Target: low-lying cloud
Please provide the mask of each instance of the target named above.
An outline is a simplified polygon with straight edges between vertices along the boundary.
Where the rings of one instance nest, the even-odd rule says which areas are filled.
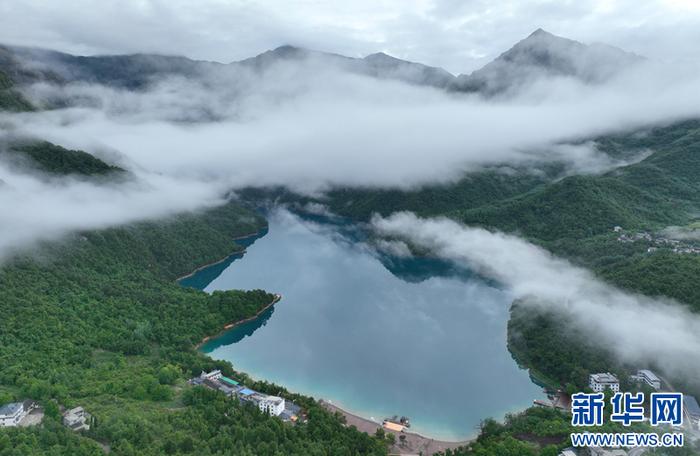
[[[332,187],[415,188],[429,184],[453,182],[469,172],[490,166],[527,168],[554,161],[564,163],[568,173],[598,173],[628,163],[601,153],[593,142],[579,142],[604,133],[700,115],[700,80],[695,73],[648,65],[623,74],[604,85],[587,85],[569,78],[550,78],[536,83],[514,98],[493,100],[347,72],[321,59],[273,63],[263,71],[214,65],[200,77],[161,79],[145,90],[132,91],[82,83],[60,86],[41,84],[22,89],[35,103],[49,105],[69,101],[69,107],[17,114],[0,113],[0,134],[34,137],[113,159],[137,175],[136,183],[98,188],[95,184],[67,181],[59,187],[14,176],[6,169],[0,179],[9,183],[0,189],[0,198],[7,202],[2,215],[8,238],[0,247],[52,237],[67,230],[106,226],[212,205],[225,190],[256,186],[285,186],[300,193],[319,194]]]
[[[38,87],[28,93],[38,99],[51,98],[50,91],[84,102],[75,107],[4,118],[20,133],[37,135],[65,145],[93,151],[103,148],[117,149],[146,170],[176,176],[199,176],[221,180],[234,187],[284,185],[300,192],[315,193],[333,186],[352,186],[409,188],[432,183],[450,182],[480,167],[503,164],[516,165],[539,161],[564,161],[572,172],[604,171],[618,165],[592,146],[562,147],[556,144],[619,130],[700,115],[700,78],[667,75],[670,70],[648,67],[648,72],[628,74],[604,86],[589,86],[567,78],[547,79],[516,98],[497,101],[356,75],[304,62],[277,64],[260,75],[220,70],[199,81],[165,80],[147,92],[131,92],[96,86]]]
[[[589,335],[589,340],[612,351],[624,362],[644,366],[652,362],[666,373],[696,378],[700,372],[700,317],[676,302],[627,293],[596,279],[591,273],[564,260],[555,257],[546,251],[519,238],[478,228],[468,227],[447,219],[421,219],[410,213],[398,213],[386,218],[375,218],[372,225],[379,233],[405,239],[444,258],[467,264],[471,268],[502,283],[527,305],[535,306],[548,311],[560,311],[574,318],[570,319]]]
[[[97,229],[167,216],[177,212],[194,210],[219,204],[223,201],[221,188],[204,182],[175,180],[166,176],[138,173],[132,181],[112,184],[98,183],[94,181],[70,178],[60,181],[43,179],[40,175],[20,174],[0,163],[0,205],[3,209],[0,213],[0,261],[40,241],[54,240],[74,231]]]

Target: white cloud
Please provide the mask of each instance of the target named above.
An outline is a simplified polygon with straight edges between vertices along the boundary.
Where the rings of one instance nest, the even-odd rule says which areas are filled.
[[[92,101],[83,107],[7,116],[5,122],[18,132],[45,138],[66,146],[92,151],[108,148],[120,151],[138,168],[174,177],[207,178],[236,187],[256,185],[285,185],[299,191],[316,192],[331,186],[412,187],[434,182],[448,182],[485,165],[524,164],[534,160],[563,160],[577,172],[599,172],[622,164],[607,158],[588,143],[577,147],[556,145],[558,142],[700,114],[700,79],[650,66],[601,86],[587,86],[568,79],[545,80],[518,98],[493,102],[395,82],[350,74],[313,64],[279,65],[254,78],[246,73],[214,73],[204,81],[166,80],[147,93],[128,92],[96,86],[36,87],[32,96],[45,99],[52,90]],[[196,118],[206,121],[182,123]]]
[[[611,350],[625,362],[641,364],[654,363],[670,374],[697,377],[700,373],[700,317],[675,302],[627,293],[599,281],[589,272],[553,256],[544,250],[515,237],[482,229],[466,227],[448,219],[421,219],[410,213],[397,213],[386,219],[376,218],[372,223],[379,233],[406,238],[444,258],[464,263],[475,270],[497,280],[510,289],[516,298],[531,298],[525,300],[526,305],[535,305],[550,311],[563,311],[572,316],[574,321],[590,335],[589,340]]]
[[[153,174],[137,173],[135,180],[127,183],[109,185],[84,180],[66,179],[59,181],[48,181],[35,175],[19,174],[0,163],[0,207],[4,207],[0,214],[0,260],[4,260],[10,255],[30,247],[39,241],[55,240],[73,231],[98,229],[167,216],[177,212],[196,210],[222,203],[223,189],[209,183],[170,178]]]

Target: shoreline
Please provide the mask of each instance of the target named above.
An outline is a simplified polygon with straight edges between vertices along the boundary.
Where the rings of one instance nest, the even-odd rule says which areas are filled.
[[[175,279],[176,283],[193,276],[199,272],[210,267],[220,264],[229,259],[231,256],[240,254],[241,255],[245,254],[247,250],[246,248],[242,248],[239,250],[233,251],[222,258],[218,260],[202,265],[196,268],[189,273]],[[234,241],[250,237],[261,234],[268,227],[264,227],[257,231],[247,234],[231,238]]]
[[[267,304],[262,308],[254,315],[241,320],[230,322],[226,324],[215,334],[204,337],[201,341],[194,346],[195,350],[199,350],[204,344],[213,338],[217,337],[227,331],[236,327],[240,325],[248,322],[260,317],[262,314],[281,300],[282,296],[281,294],[276,293],[273,298],[271,302]]]
[[[354,426],[359,430],[373,436],[378,428],[384,429],[384,433],[393,433],[396,437],[396,442],[392,447],[390,453],[396,455],[431,454],[464,446],[474,441],[476,438],[452,441],[433,438],[407,430],[400,432],[392,431],[384,428],[381,423],[348,411],[324,399],[316,399],[317,403],[332,413],[338,412],[345,418],[346,426]],[[204,344],[231,329],[260,317],[263,313],[280,301],[282,296],[276,293],[271,302],[264,306],[254,315],[244,319],[227,323],[216,333],[205,337],[193,347],[199,351]],[[176,279],[177,282],[190,277],[203,270],[221,263],[225,261],[234,255],[243,254],[247,251],[245,247],[240,250],[235,251],[221,259],[198,267],[188,274]],[[232,238],[234,241],[261,234],[268,227],[264,227],[257,231]],[[406,437],[403,443],[399,438],[400,434]]]
[[[412,431],[402,431],[404,432],[391,431],[383,427],[382,424],[350,412],[324,399],[319,399],[318,402],[324,408],[332,413],[338,412],[346,419],[346,426],[354,426],[360,431],[372,435],[380,428],[384,429],[384,433],[393,433],[396,437],[396,443],[392,446],[390,454],[425,454],[429,455],[449,449],[453,449],[467,445],[475,439],[467,439],[459,441],[448,441],[431,438]],[[399,438],[400,435],[404,435],[405,439],[403,444]]]

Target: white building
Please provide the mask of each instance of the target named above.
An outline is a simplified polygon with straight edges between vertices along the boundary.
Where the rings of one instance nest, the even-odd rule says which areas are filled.
[[[603,392],[607,387],[614,392],[619,392],[619,380],[613,374],[609,373],[598,373],[596,374],[591,374],[589,378],[590,382],[589,387],[595,392]]]
[[[285,399],[280,397],[274,396],[265,396],[259,399],[258,405],[261,412],[268,413],[272,416],[279,416],[285,409]]]
[[[214,370],[206,374],[204,371],[201,372],[200,377],[203,381],[205,379],[216,380],[220,379],[222,376],[222,374],[220,370]]]
[[[75,431],[84,430],[89,430],[90,428],[89,421],[91,416],[81,407],[77,407],[66,411],[63,415],[63,424],[71,429]]]
[[[643,382],[652,387],[653,389],[658,390],[661,388],[661,381],[658,376],[656,376],[653,372],[649,370],[643,369],[644,370],[639,370],[637,374],[632,378],[637,381]]]
[[[22,419],[29,413],[24,407],[24,403],[20,402],[11,403],[0,406],[0,427],[12,427],[17,426]]]
[[[558,456],[578,456],[574,449],[572,448],[567,448],[561,451]]]
[[[621,449],[608,449],[597,447],[589,447],[589,451],[591,456],[628,456],[628,454],[625,450]]]

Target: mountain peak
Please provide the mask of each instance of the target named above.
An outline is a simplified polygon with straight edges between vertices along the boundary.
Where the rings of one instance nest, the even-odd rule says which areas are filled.
[[[548,32],[541,28],[538,28],[527,37],[547,36],[556,36]]]
[[[601,83],[643,59],[636,55],[612,46],[587,45],[577,41],[555,35],[539,28],[487,65],[469,75],[462,75],[457,79],[457,89],[489,95],[494,95],[519,89],[530,84],[539,79],[551,77],[563,77],[577,79],[585,83]]]
[[[365,58],[386,58],[395,59],[394,57],[390,56],[390,55],[380,51],[380,52],[373,53],[366,56]]]

